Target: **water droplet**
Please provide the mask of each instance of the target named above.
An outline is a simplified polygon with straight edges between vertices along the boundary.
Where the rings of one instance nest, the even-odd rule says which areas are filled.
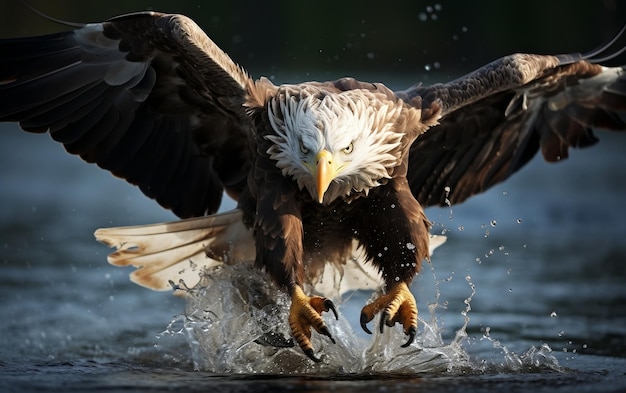
[[[424,12],[420,12],[418,15],[418,19],[423,22],[427,20],[428,18],[427,14]]]
[[[444,190],[446,193],[450,193],[451,191],[451,190],[450,186],[445,186]]]
[[[550,315],[550,317],[554,318],[557,317],[557,314],[554,310]]]
[[[492,227],[496,227],[497,223],[497,222],[496,220],[492,220],[491,219],[490,224]]]
[[[406,248],[410,250],[413,250],[417,247],[414,244],[409,242],[410,243],[406,243]]]
[[[458,229],[460,231],[464,231],[464,227],[463,226],[459,226]]]
[[[561,337],[565,334],[563,330],[561,330],[560,332],[559,330],[558,336]]]
[[[391,208],[395,208],[397,206],[395,204],[391,204]]]
[[[396,282],[400,281],[400,277],[398,276],[396,276],[395,279]]]
[[[523,223],[522,222],[522,219],[520,218],[519,218],[515,221],[519,224]]]
[[[368,52],[366,56],[367,58],[367,59],[371,60],[375,58],[375,54],[372,52]]]
[[[430,71],[431,69],[431,68],[430,64],[426,64],[424,67],[425,71]]]

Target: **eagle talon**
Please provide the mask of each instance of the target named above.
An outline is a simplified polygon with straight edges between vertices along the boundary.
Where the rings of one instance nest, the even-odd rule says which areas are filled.
[[[382,311],[379,326],[380,333],[383,333],[385,325],[392,327],[397,322],[403,326],[405,334],[409,336],[408,341],[401,347],[407,347],[414,341],[417,333],[417,309],[415,300],[406,283],[399,283],[391,288],[389,292],[380,296],[373,302],[362,308],[360,319],[360,323],[363,330],[369,334],[373,334],[366,325],[374,318],[375,314]]]
[[[367,326],[367,323],[372,319],[368,317],[368,315],[363,311],[362,310],[360,317],[360,324],[363,330],[368,334],[372,334],[372,333]]]
[[[305,350],[304,352],[308,358],[317,363],[321,362],[321,359],[317,358],[314,354],[314,353],[313,349],[307,349],[309,350]]]
[[[300,286],[295,286],[292,293],[291,298],[292,302],[289,317],[289,323],[292,334],[298,343],[303,352],[313,361],[320,362],[319,358],[315,357],[311,342],[311,329],[329,338],[332,343],[336,343],[332,335],[325,324],[321,316],[322,312],[332,311],[338,320],[338,314],[334,303],[328,299],[320,297],[310,297],[305,294]]]
[[[324,311],[332,311],[334,315],[336,320],[338,320],[338,313],[333,302],[329,299],[325,299],[324,304],[325,308]]]
[[[406,332],[406,333],[409,337],[406,343],[400,346],[403,348],[405,348],[411,345],[414,341],[416,336],[417,330],[415,326],[411,326]]]
[[[394,323],[393,321],[390,321],[390,316],[388,312],[386,311],[382,313],[380,320],[379,328],[381,335],[384,331],[384,326],[386,325],[390,327],[392,327]]]
[[[326,326],[325,326],[320,329],[319,333],[326,336],[330,339],[333,344],[337,344],[336,343],[330,332]]]

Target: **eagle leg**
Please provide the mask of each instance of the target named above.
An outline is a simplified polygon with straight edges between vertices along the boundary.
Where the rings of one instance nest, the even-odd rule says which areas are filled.
[[[407,347],[413,342],[417,333],[417,319],[418,313],[415,299],[408,287],[407,283],[401,282],[392,287],[389,292],[380,296],[374,301],[364,307],[361,312],[360,321],[361,326],[366,333],[372,334],[366,324],[371,321],[378,312],[382,311],[382,315],[380,321],[380,332],[383,332],[384,325],[391,327],[397,322],[403,326],[404,332],[409,337],[408,341],[401,347]]]
[[[326,336],[335,344],[335,341],[325,324],[321,316],[322,312],[332,311],[336,319],[338,319],[338,315],[334,304],[331,300],[316,296],[310,297],[305,294],[300,286],[296,285],[292,291],[290,312],[288,319],[292,334],[305,354],[312,360],[316,362],[321,360],[315,356],[310,340],[311,334],[311,328],[315,329],[317,332]]]

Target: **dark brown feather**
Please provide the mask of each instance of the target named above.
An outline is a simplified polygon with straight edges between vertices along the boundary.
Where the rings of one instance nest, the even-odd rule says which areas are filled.
[[[0,80],[5,82],[0,87],[0,121],[18,121],[25,130],[33,132],[49,131],[54,139],[64,144],[68,151],[100,166],[136,185],[146,194],[181,217],[191,217],[215,212],[219,207],[224,188],[234,195],[242,192],[250,163],[249,135],[250,124],[242,106],[247,75],[233,64],[223,65],[227,57],[205,36],[200,49],[192,39],[203,39],[189,20],[181,16],[152,13],[142,13],[115,18],[102,24],[103,32],[80,33],[86,29],[40,37],[0,41]],[[112,82],[106,82],[113,75]]]
[[[626,86],[624,72],[609,85],[598,82],[597,87],[586,90],[574,90],[584,83],[603,71],[601,66],[581,60],[579,56],[564,56],[512,55],[493,62],[476,71],[449,83],[423,87],[418,86],[398,93],[409,105],[421,105],[423,114],[431,105],[439,103],[443,109],[439,124],[419,137],[411,148],[408,178],[415,197],[424,206],[437,205],[442,206],[461,202],[505,180],[522,167],[540,150],[546,161],[553,162],[567,158],[569,149],[590,146],[597,141],[591,129],[598,127],[614,130],[622,130],[626,128],[622,115],[626,98]]]

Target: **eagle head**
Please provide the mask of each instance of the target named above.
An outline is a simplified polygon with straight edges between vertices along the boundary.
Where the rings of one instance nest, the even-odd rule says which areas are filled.
[[[392,101],[382,99],[368,90],[327,91],[320,87],[308,85],[300,89],[295,87],[283,88],[267,105],[269,122],[273,132],[265,137],[273,143],[267,152],[285,176],[290,176],[296,181],[300,189],[307,189],[313,200],[323,204],[328,204],[338,198],[360,193],[366,194],[374,187],[381,185],[380,181],[391,177],[394,169],[403,160],[402,139],[406,133],[397,124],[403,108]]]

